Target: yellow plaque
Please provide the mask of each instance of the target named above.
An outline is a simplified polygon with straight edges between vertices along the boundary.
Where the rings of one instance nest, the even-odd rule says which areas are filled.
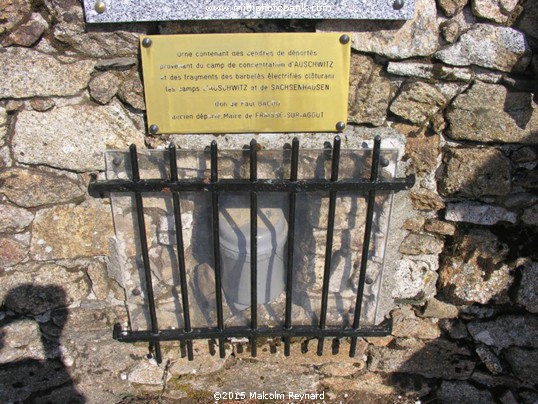
[[[149,133],[222,133],[335,131],[342,130],[346,122],[349,79],[350,45],[349,35],[335,33],[258,33],[254,34],[221,34],[141,36],[141,52]]]

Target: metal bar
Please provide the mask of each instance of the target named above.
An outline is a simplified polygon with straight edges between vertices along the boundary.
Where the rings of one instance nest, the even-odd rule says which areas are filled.
[[[184,325],[184,329],[186,333],[190,332],[191,330],[188,293],[186,275],[183,236],[182,231],[181,210],[179,194],[180,193],[174,192],[172,193],[175,224],[177,250],[178,264],[182,302]],[[169,147],[170,178],[173,183],[178,181],[177,159],[176,148],[172,142]],[[187,340],[187,354],[189,360],[193,360],[193,353],[192,340]]]
[[[240,192],[294,192],[298,193],[322,191],[351,192],[367,192],[373,189],[380,191],[399,191],[409,189],[415,184],[415,176],[411,175],[406,178],[397,178],[389,180],[381,180],[376,183],[372,183],[368,180],[361,179],[351,180],[341,180],[333,184],[330,180],[320,179],[301,180],[294,182],[281,179],[259,179],[254,183],[248,180],[228,179],[223,179],[213,183],[203,179],[188,180],[184,179],[174,182],[160,179],[142,180],[136,183],[129,180],[91,181],[87,190],[92,196],[101,197],[107,193],[160,192],[213,192],[217,191]]]
[[[369,253],[375,202],[375,188],[368,192],[368,200],[366,218],[364,237],[362,249],[361,261],[355,308],[354,314],[353,329],[358,329],[360,325],[360,319],[362,307],[364,288],[366,277],[368,258]],[[380,151],[381,139],[379,135],[374,138],[374,144],[370,177],[371,183],[376,183],[378,179],[378,175],[380,156]],[[349,356],[355,357],[357,339],[354,336],[351,341]]]
[[[222,281],[220,255],[219,217],[219,195],[216,188],[212,191],[212,221],[214,261],[216,298],[217,320],[217,329],[221,334],[224,330],[223,308],[222,295]],[[212,141],[210,150],[211,156],[211,183],[214,184],[218,182],[218,150],[216,141]],[[219,354],[221,358],[225,357],[224,337],[219,335]]]
[[[194,328],[191,332],[187,333],[183,330],[179,329],[174,330],[170,329],[162,330],[157,334],[147,331],[129,331],[121,330],[121,327],[115,327],[113,338],[122,342],[174,341],[179,341],[189,339],[200,339],[229,338],[233,337],[240,338],[249,338],[253,336],[260,337],[276,337],[283,336],[287,338],[296,337],[308,337],[341,338],[362,336],[366,337],[379,336],[384,336],[391,333],[392,327],[392,321],[389,320],[377,326],[364,326],[357,330],[350,328],[326,328],[322,330],[311,326],[295,326],[290,329],[286,329],[282,327],[259,327],[255,330],[245,327],[228,327],[222,331],[215,328]]]
[[[251,282],[251,330],[257,330],[257,215],[257,193],[253,190],[250,194],[250,254],[251,266],[250,270]],[[250,181],[254,183],[257,181],[257,163],[256,142],[254,138],[250,143]],[[256,337],[252,337],[250,340],[251,346],[251,355],[256,358],[257,354]]]
[[[152,282],[152,277],[150,265],[144,214],[142,197],[139,192],[134,192],[136,208],[137,219],[139,230],[145,278],[147,293],[147,298],[150,312],[151,332],[158,335],[159,331]],[[136,182],[140,181],[140,177],[136,145],[130,145],[130,155],[132,174],[132,181],[136,183]],[[159,341],[153,341],[156,360],[160,364],[162,361],[161,349]]]
[[[332,252],[336,199],[337,191],[331,190],[329,196],[329,202],[328,219],[324,270],[322,292],[321,310],[320,317],[319,328],[323,330],[326,326],[326,321],[328,301],[328,295],[330,275]],[[340,137],[336,136],[334,140],[331,168],[331,183],[338,181],[338,173],[340,157]],[[324,339],[322,336],[318,341],[317,354],[321,356],[323,352]]]
[[[285,326],[287,330],[291,330],[291,314],[292,304],[293,282],[293,252],[294,248],[295,226],[296,200],[296,193],[292,191],[289,195],[289,209],[288,240],[287,263],[286,286]],[[292,142],[290,182],[297,182],[298,172],[299,140],[295,137]],[[288,336],[285,340],[284,352],[286,357],[290,355],[290,339]]]

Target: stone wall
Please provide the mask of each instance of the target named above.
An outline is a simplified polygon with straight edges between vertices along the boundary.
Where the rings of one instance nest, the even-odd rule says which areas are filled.
[[[96,403],[132,400],[136,397],[211,399],[213,390],[324,392],[328,398],[376,401],[430,399],[467,402],[535,403],[538,399],[538,256],[536,252],[538,216],[537,172],[538,154],[538,2],[531,0],[416,0],[415,19],[401,22],[283,20],[144,23],[86,26],[79,0],[0,0],[0,373],[2,401],[32,400],[60,402],[69,396]],[[347,148],[380,133],[384,139],[397,136],[406,140],[402,168],[418,175],[414,189],[397,197],[387,253],[388,271],[384,312],[395,321],[391,337],[359,339],[357,357],[348,358],[344,339],[319,358],[315,353],[315,341],[294,341],[290,358],[284,358],[281,341],[260,342],[259,357],[251,358],[244,341],[227,342],[225,360],[219,358],[205,340],[195,342],[195,361],[188,362],[178,345],[165,345],[162,365],[147,357],[147,346],[117,343],[110,337],[113,323],[126,320],[126,295],[114,261],[114,231],[110,203],[87,195],[90,174],[102,175],[105,168],[104,150],[137,145],[139,149],[164,147],[170,141],[185,149],[201,149],[216,137],[221,147],[240,147],[254,137],[264,149],[290,141],[292,135],[200,135],[148,136],[145,130],[145,108],[138,53],[138,35],[155,34],[283,31],[347,31],[353,35],[348,126],[342,137]],[[333,134],[298,134],[303,144],[320,148]]]

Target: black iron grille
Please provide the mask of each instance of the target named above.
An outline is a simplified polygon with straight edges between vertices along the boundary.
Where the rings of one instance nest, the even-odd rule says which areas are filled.
[[[356,349],[357,337],[368,336],[381,336],[390,334],[392,327],[390,319],[379,325],[363,325],[360,320],[368,261],[376,192],[383,191],[397,192],[412,187],[414,183],[414,176],[386,180],[379,176],[381,138],[377,136],[374,142],[369,178],[363,179],[339,180],[340,150],[341,139],[337,136],[330,151],[331,169],[330,179],[298,180],[299,141],[294,139],[291,146],[291,163],[289,179],[258,179],[257,146],[255,139],[250,142],[249,157],[250,175],[248,179],[218,179],[218,145],[214,140],[210,147],[210,179],[178,179],[176,147],[172,143],[168,149],[169,179],[140,179],[139,160],[135,144],[130,146],[131,179],[116,179],[104,181],[92,180],[89,186],[90,196],[101,197],[113,193],[122,193],[134,196],[139,240],[142,258],[146,297],[149,310],[150,329],[144,330],[123,329],[118,323],[114,328],[113,337],[122,342],[148,341],[158,363],[162,361],[160,342],[165,341],[180,341],[186,345],[189,360],[193,359],[192,340],[197,339],[217,340],[220,356],[225,357],[225,339],[232,338],[249,338],[252,357],[257,355],[256,338],[261,337],[281,338],[284,343],[284,352],[287,357],[290,353],[290,341],[292,337],[318,338],[317,354],[322,355],[325,337],[352,339],[349,355],[354,357]],[[159,329],[154,295],[144,214],[143,195],[156,192],[172,194],[175,229],[182,229],[180,193],[185,192],[211,193],[212,239],[211,247],[214,260],[216,315],[216,327],[195,328],[191,324],[182,231],[176,231],[177,257],[177,269],[179,275],[183,322],[183,329]],[[296,234],[296,215],[297,193],[328,192],[329,198],[321,303],[318,324],[313,326],[294,325],[292,319],[292,300],[294,277],[294,245]],[[222,192],[241,192],[250,194],[250,325],[242,327],[234,326],[225,327],[223,312],[223,302],[219,224],[219,198]],[[262,193],[286,193],[288,200],[288,232],[286,252],[285,299],[285,312],[281,327],[259,327],[257,312],[257,225],[258,198]],[[336,201],[338,192],[350,192],[365,196],[367,203],[366,218],[353,318],[352,326],[327,326],[327,315]]]

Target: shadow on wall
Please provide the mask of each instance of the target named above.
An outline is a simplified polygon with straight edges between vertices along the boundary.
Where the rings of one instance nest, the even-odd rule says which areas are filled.
[[[444,170],[438,185],[440,192],[445,198],[446,208],[438,212],[441,220],[456,222],[455,232],[438,232],[436,237],[445,237],[445,247],[441,255],[436,297],[425,302],[416,301],[401,301],[402,307],[393,311],[394,326],[392,342],[381,341],[370,347],[368,370],[384,375],[384,384],[394,386],[402,393],[421,398],[424,402],[501,403],[538,403],[538,300],[536,281],[538,274],[538,180],[538,147],[536,143],[538,128],[529,127],[533,110],[532,94],[508,91],[505,104],[514,127],[529,131],[515,143],[495,143],[482,141],[484,148],[477,148],[475,143],[457,141],[444,147]],[[412,231],[432,230],[425,227]],[[489,108],[477,105],[476,110]]]
[[[28,284],[22,284],[10,290],[6,297],[4,310],[10,314],[0,321],[0,379],[3,385],[0,391],[0,402],[79,403],[86,402],[85,397],[78,392],[64,362],[60,340],[61,334],[68,317],[68,310],[63,308],[51,310],[50,317],[46,314],[52,308],[63,307],[67,306],[65,291],[57,285],[39,286]],[[35,353],[36,358],[18,358],[14,348],[33,341],[32,336],[36,337],[36,350],[28,349],[24,351]],[[10,324],[25,322],[28,326],[19,327],[17,331]],[[41,317],[38,327],[30,323]],[[41,343],[41,350],[39,344],[38,338]]]

